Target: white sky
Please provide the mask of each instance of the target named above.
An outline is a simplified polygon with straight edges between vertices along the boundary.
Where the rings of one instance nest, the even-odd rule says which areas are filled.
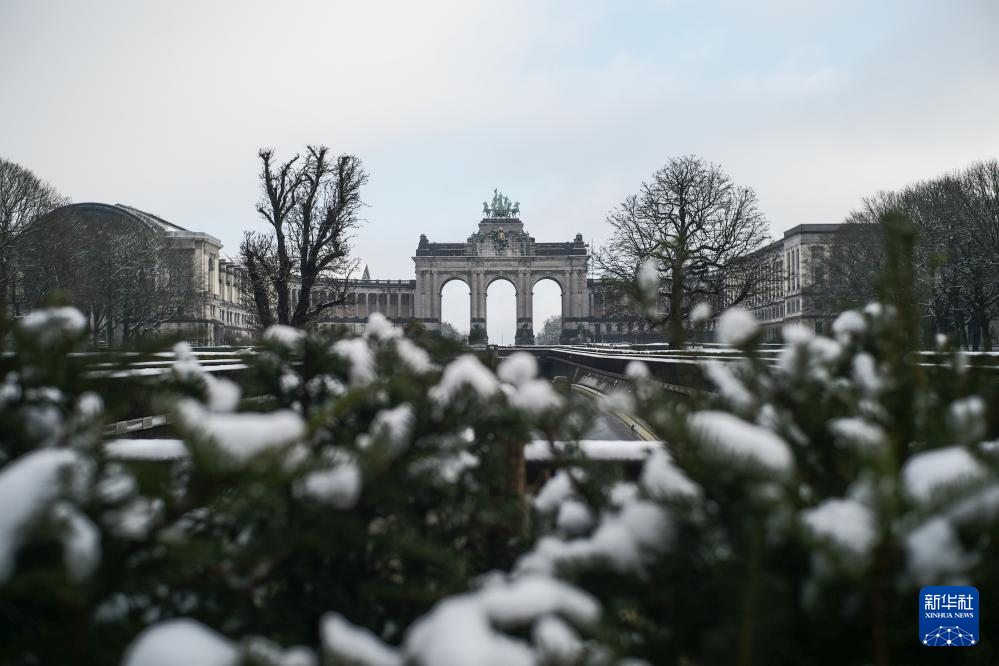
[[[287,156],[311,141],[360,155],[371,172],[366,220],[355,247],[376,278],[411,278],[413,252],[421,232],[434,241],[462,241],[475,230],[483,202],[496,186],[520,203],[526,229],[540,241],[568,241],[578,232],[598,244],[606,235],[605,213],[670,157],[691,152],[721,164],[737,182],[755,187],[776,235],[799,223],[840,221],[863,196],[999,155],[999,0],[869,0],[647,1],[364,2],[298,1],[135,2],[3,0],[0,11],[0,154],[32,169],[76,201],[123,202],[158,214],[176,223],[217,235],[234,254],[243,229],[262,227],[253,210],[258,193],[256,150],[267,145]],[[494,322],[513,336],[513,308]]]

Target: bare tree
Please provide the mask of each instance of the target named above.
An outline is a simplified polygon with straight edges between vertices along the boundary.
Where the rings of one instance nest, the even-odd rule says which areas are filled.
[[[50,185],[42,181],[31,171],[13,162],[0,158],[0,311],[10,306],[14,315],[20,315],[22,306],[19,285],[19,269],[17,262],[18,245],[23,239],[25,232],[38,217],[68,202]]]
[[[561,342],[562,326],[562,319],[561,315],[553,315],[545,320],[542,329],[536,337],[536,344],[541,345],[557,345]]]
[[[165,323],[177,317],[191,304],[194,292],[194,259],[192,251],[173,247],[164,234],[121,217],[101,212],[84,212],[68,207],[55,210],[35,221],[25,235],[27,241],[21,243],[19,258],[23,268],[25,305],[36,308],[56,294],[89,315],[93,339],[96,343],[102,336],[110,345],[119,340],[125,342],[157,333]]]
[[[595,261],[605,283],[620,290],[634,289],[641,268],[648,262],[654,267],[663,297],[648,308],[649,319],[658,326],[665,326],[671,346],[683,346],[686,320],[690,309],[698,301],[709,300],[721,309],[743,301],[755,294],[765,274],[763,269],[764,253],[757,252],[769,242],[766,219],[757,208],[757,198],[752,189],[735,185],[719,166],[692,155],[672,159],[643,184],[639,193],[628,197],[607,218],[613,230],[610,240],[596,252]]]
[[[272,149],[259,151],[263,195],[256,209],[272,229],[266,233],[246,233],[241,246],[242,260],[248,274],[248,285],[260,325],[265,327],[275,323],[303,327],[320,318],[327,309],[345,304],[351,275],[359,263],[350,257],[350,246],[363,204],[360,191],[368,177],[359,158],[351,155],[330,156],[326,146],[308,146],[304,160],[300,155],[276,165]],[[296,283],[299,287],[297,301],[293,298],[291,290]],[[313,301],[318,293],[323,297]]]
[[[864,201],[862,207],[849,215],[843,228],[837,235],[827,259],[826,270],[830,277],[829,292],[841,309],[871,299],[876,291],[876,281],[884,262],[882,218],[888,213],[901,213],[911,221],[919,232],[914,254],[917,298],[927,323],[927,334],[942,333],[955,335],[963,346],[991,348],[990,323],[999,310],[999,160],[975,164],[965,170],[916,183],[894,192],[880,192]]]

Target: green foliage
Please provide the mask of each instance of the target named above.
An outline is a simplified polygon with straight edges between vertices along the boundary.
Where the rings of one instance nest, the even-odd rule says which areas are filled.
[[[0,522],[0,663],[119,663],[127,649],[166,651],[201,639],[243,664],[308,664],[316,651],[330,664],[613,664],[629,658],[652,664],[903,664],[927,662],[932,655],[915,640],[917,591],[928,584],[973,584],[982,591],[982,642],[954,656],[971,665],[995,662],[988,618],[999,615],[999,520],[999,397],[989,357],[969,357],[945,339],[934,352],[919,351],[912,271],[913,237],[905,219],[894,218],[881,285],[884,303],[840,315],[829,338],[790,328],[778,356],[759,348],[759,332],[745,311],[723,313],[718,330],[742,352],[701,366],[714,391],[691,396],[669,393],[642,363],[632,363],[622,389],[606,398],[600,409],[639,416],[665,441],[638,470],[589,458],[577,444],[598,409],[573,394],[555,392],[527,355],[476,358],[452,339],[411,328],[406,336],[376,316],[362,338],[272,327],[237,375],[240,386],[205,371],[185,345],[178,345],[167,373],[159,378],[110,377],[124,365],[72,353],[84,327],[77,312],[57,308],[20,321],[13,329],[0,392],[0,499],[10,510]],[[100,425],[129,411],[119,380],[146,404],[171,414],[173,443],[109,442]],[[540,483],[529,504],[524,496],[524,442],[549,440],[554,476]]]

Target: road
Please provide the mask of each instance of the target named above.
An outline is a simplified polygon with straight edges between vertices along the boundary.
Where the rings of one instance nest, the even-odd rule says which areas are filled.
[[[643,439],[639,432],[634,431],[624,420],[616,416],[599,411],[595,421],[583,439],[588,440],[613,441],[638,441]],[[592,389],[578,385],[572,385],[573,390],[590,398],[595,401],[600,399],[600,394]]]

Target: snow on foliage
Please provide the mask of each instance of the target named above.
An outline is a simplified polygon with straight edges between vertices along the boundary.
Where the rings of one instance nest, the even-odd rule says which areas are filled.
[[[603,562],[621,573],[641,574],[650,556],[671,545],[672,527],[669,517],[664,510],[654,503],[640,500],[627,502],[619,511],[604,514],[590,536],[565,541],[554,537],[544,537],[526,554],[518,561],[516,571],[524,573],[539,573],[550,574],[567,565]]]
[[[968,584],[961,573],[974,563],[976,558],[963,550],[952,527],[945,518],[938,516],[932,518],[910,533],[905,542],[908,568],[917,583],[922,586],[930,585]]]
[[[751,424],[733,415],[719,411],[703,411],[692,414],[688,419],[688,427],[699,439],[725,455],[737,458],[751,460],[774,471],[788,471],[792,463],[791,453],[787,443],[771,430]]]
[[[967,397],[953,402],[949,407],[947,413],[947,422],[952,431],[961,443],[970,443],[984,437],[986,432],[986,413],[985,404],[981,397],[976,395]]]
[[[837,316],[832,325],[833,332],[840,341],[846,341],[852,336],[858,336],[862,334],[866,331],[867,326],[862,314],[854,310],[848,310]]]
[[[361,448],[365,448],[369,445],[372,438],[380,436],[385,438],[392,449],[397,451],[405,447],[415,420],[415,416],[412,406],[406,402],[390,409],[380,410],[375,416],[371,423],[370,434],[364,434],[358,437],[358,444]]]
[[[204,388],[209,408],[214,411],[226,412],[235,410],[238,405],[241,393],[240,387],[228,379],[215,377],[204,371],[188,343],[180,342],[175,345],[173,349],[175,359],[172,365],[172,370],[175,376],[183,381],[196,381],[201,383]]]
[[[865,394],[872,397],[875,396],[883,389],[884,381],[877,367],[876,361],[869,353],[861,352],[854,356],[852,364],[852,376],[854,380],[862,389]]]
[[[701,498],[701,488],[688,478],[674,463],[671,455],[664,449],[659,449],[654,451],[644,465],[641,475],[641,485],[653,498],[682,498],[692,500]]]
[[[532,575],[508,580],[498,576],[488,579],[484,588],[478,591],[449,598],[439,603],[412,626],[407,634],[403,648],[405,662],[425,666],[534,666],[538,661],[537,654],[528,643],[508,636],[497,629],[529,626],[541,618],[558,614],[578,625],[586,626],[598,621],[600,609],[596,601],[584,592],[549,577]],[[549,645],[540,650],[550,650],[553,646]]]
[[[534,498],[533,503],[536,510],[543,514],[551,514],[555,512],[561,503],[571,497],[574,491],[571,477],[566,470],[559,470],[549,479],[545,483]]]
[[[265,413],[246,413],[219,414],[210,412],[194,400],[184,399],[178,403],[177,412],[184,426],[201,437],[206,438],[228,460],[237,464],[247,463],[260,453],[275,449],[297,441],[304,437],[306,430],[304,421],[300,415],[288,409]]]
[[[723,398],[736,409],[747,409],[753,405],[755,401],[753,396],[740,380],[736,378],[729,368],[727,364],[719,361],[712,360],[705,362],[702,366],[708,378],[715,386]]]
[[[711,318],[712,312],[710,304],[702,301],[695,305],[690,312],[690,320],[692,324],[697,325],[704,324]]]
[[[919,501],[926,502],[939,489],[964,481],[972,481],[983,478],[986,472],[984,467],[968,450],[961,447],[949,447],[926,451],[913,456],[907,461],[902,470],[903,481],[908,494]]]
[[[556,526],[561,532],[571,535],[577,535],[587,531],[593,524],[593,516],[587,505],[580,501],[571,499],[561,503],[558,509],[556,520]]]
[[[883,428],[860,417],[843,417],[830,420],[829,429],[834,435],[848,442],[871,449],[883,445],[886,441],[886,434]]]
[[[294,351],[299,348],[305,338],[305,332],[300,329],[285,325],[274,325],[267,328],[263,334],[263,338],[264,342],[274,345],[288,351]]]
[[[34,338],[42,347],[52,347],[78,338],[86,328],[87,320],[80,311],[72,307],[58,307],[53,308],[37,310],[23,317],[19,322],[20,328]]]
[[[857,501],[850,499],[831,498],[826,500],[819,505],[802,513],[802,519],[816,537],[828,541],[851,556],[866,557],[874,546],[877,537],[875,520],[869,508]]]
[[[333,344],[332,351],[337,355],[347,360],[349,364],[348,374],[352,384],[362,386],[374,382],[377,378],[374,355],[366,339],[362,338],[340,339]]]
[[[61,449],[41,449],[25,455],[4,467],[0,472],[0,506],[5,508],[0,513],[0,583],[6,581],[13,572],[16,554],[34,523],[45,515],[63,492],[62,477],[81,461],[78,454],[73,451]]]
[[[158,498],[134,497],[122,507],[106,513],[104,517],[104,521],[108,528],[116,537],[127,540],[142,540],[146,538],[162,514],[164,506],[163,500]]]
[[[324,652],[342,662],[359,666],[399,666],[403,663],[398,651],[388,646],[367,629],[355,626],[338,613],[331,612],[322,617],[320,625],[320,632]]]
[[[499,384],[492,372],[488,369],[472,354],[465,354],[453,361],[445,367],[439,383],[430,390],[430,398],[442,406],[447,406],[467,389],[471,389],[479,398],[487,398],[493,396],[499,389]]]
[[[129,460],[133,461],[144,460],[150,461],[154,460],[163,461],[183,459],[189,457],[189,452],[183,440],[175,439],[118,439],[105,442],[104,451],[109,458],[117,460]]]
[[[533,627],[532,636],[542,662],[552,664],[577,664],[585,648],[578,634],[572,627],[555,615],[544,615],[535,622]]]
[[[413,372],[419,374],[424,374],[436,368],[436,366],[431,362],[430,355],[423,349],[408,339],[404,338],[399,338],[396,343],[396,351],[401,361]]]
[[[510,404],[528,415],[537,417],[561,407],[563,403],[563,399],[554,389],[549,381],[542,379],[533,379],[520,384],[509,398]]]
[[[723,312],[719,319],[717,332],[719,341],[723,344],[734,346],[741,346],[750,340],[758,332],[758,325],[752,314],[744,308],[734,307]]]
[[[636,276],[637,285],[643,302],[650,305],[655,304],[657,300],[661,283],[657,264],[654,258],[647,258],[641,264]]]
[[[71,579],[78,582],[90,576],[99,566],[101,555],[100,532],[96,525],[73,505],[67,502],[60,502],[53,509],[53,518],[61,525],[64,556],[64,563]]]
[[[232,642],[200,623],[189,619],[173,619],[153,625],[139,634],[126,653],[123,662],[123,666],[217,666],[236,666],[238,658],[238,651]]]
[[[538,365],[534,355],[524,352],[515,352],[501,362],[498,368],[497,375],[500,380],[516,386],[520,386],[536,377],[538,372]]]
[[[401,331],[397,328],[381,313],[371,313],[368,319],[365,329],[365,337],[380,341],[395,338],[401,336]]]
[[[299,496],[308,497],[331,506],[340,510],[349,510],[355,506],[360,495],[362,482],[362,474],[354,462],[342,461],[332,468],[308,473],[299,483],[296,490]]]

